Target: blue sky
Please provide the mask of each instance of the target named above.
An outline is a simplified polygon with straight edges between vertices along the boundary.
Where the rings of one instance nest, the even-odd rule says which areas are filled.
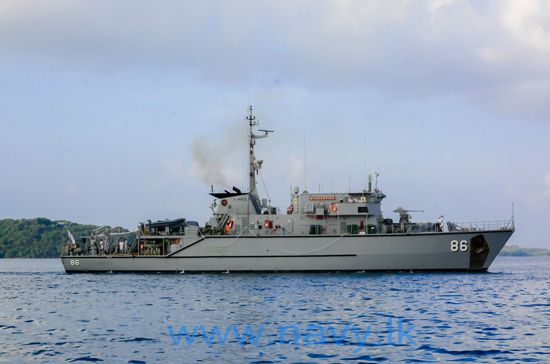
[[[0,218],[30,218],[40,216],[89,223],[134,227],[139,220],[186,217],[204,222],[209,217],[210,183],[222,188],[247,185],[243,171],[246,151],[244,140],[246,107],[252,103],[262,126],[277,131],[257,146],[258,157],[265,160],[263,174],[272,201],[285,209],[291,184],[313,191],[363,189],[369,173],[380,172],[379,186],[388,196],[383,206],[388,217],[397,206],[426,210],[415,218],[432,221],[441,214],[454,221],[509,219],[514,202],[517,230],[510,243],[538,247],[550,247],[550,117],[550,5],[549,1],[232,1],[47,1],[5,0],[0,3],[0,120],[2,135],[0,146]]]

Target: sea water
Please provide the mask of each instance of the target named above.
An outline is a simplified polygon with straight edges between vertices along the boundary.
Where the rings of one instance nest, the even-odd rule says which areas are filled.
[[[420,273],[402,272],[380,273],[266,274],[65,274],[58,259],[0,259],[0,362],[13,363],[38,362],[102,362],[111,363],[182,362],[270,363],[447,362],[550,362],[550,257],[498,257],[488,273]]]

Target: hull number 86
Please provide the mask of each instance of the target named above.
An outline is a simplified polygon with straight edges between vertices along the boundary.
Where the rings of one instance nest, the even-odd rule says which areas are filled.
[[[468,251],[468,242],[465,240],[457,241],[459,240],[452,240],[450,243],[450,248],[452,252],[457,252],[459,251],[464,252]]]

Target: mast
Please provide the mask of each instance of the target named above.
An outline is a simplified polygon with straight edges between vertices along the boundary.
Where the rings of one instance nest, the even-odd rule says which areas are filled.
[[[255,160],[254,149],[255,141],[253,131],[254,126],[258,125],[258,122],[254,119],[257,119],[253,115],[252,106],[248,107],[249,114],[246,118],[249,123],[249,192],[251,192],[255,189],[256,185],[255,176]]]
[[[254,151],[254,147],[257,139],[266,138],[272,130],[259,129],[263,134],[258,135],[254,134],[253,127],[259,125],[259,123],[253,114],[253,109],[250,105],[248,109],[249,113],[246,119],[249,123],[249,185],[249,193],[253,193],[257,195],[256,188],[256,180],[255,176],[261,167],[263,161],[260,160],[256,161]]]

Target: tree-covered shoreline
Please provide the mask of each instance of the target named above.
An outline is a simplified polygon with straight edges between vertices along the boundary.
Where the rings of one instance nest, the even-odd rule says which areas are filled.
[[[505,246],[503,250],[500,253],[500,255],[505,256],[550,256],[550,249],[536,248],[526,248],[515,245],[511,245],[509,246]]]
[[[84,235],[88,235],[95,229],[99,227],[95,225],[79,224],[64,220],[53,221],[43,217],[31,219],[0,219],[0,258],[13,258],[17,257],[26,258],[51,258],[59,256],[63,245],[69,241],[67,233],[67,227],[76,238]]]

